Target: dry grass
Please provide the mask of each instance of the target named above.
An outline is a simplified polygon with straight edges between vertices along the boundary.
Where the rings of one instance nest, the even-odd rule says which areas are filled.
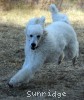
[[[48,22],[50,21],[50,15],[49,12],[46,11],[43,11],[38,9],[29,9],[29,10],[25,10],[23,9],[23,10],[20,9],[17,10],[16,8],[15,10],[12,10],[8,12],[0,12],[0,14],[1,15],[0,18],[2,20],[3,23],[3,21],[7,23],[14,23],[14,24],[18,24],[18,25],[24,26],[27,23],[28,20],[34,17],[39,17],[43,15],[47,17],[47,20],[46,20]],[[47,16],[46,15],[47,15]]]
[[[50,12],[45,10],[44,12],[44,10],[36,9],[14,9],[12,10],[7,12],[3,11],[5,12],[1,11],[0,12],[0,20],[5,23],[11,23],[16,24],[21,26],[25,26],[25,25],[29,19],[31,19],[33,17],[38,17],[42,16],[42,15],[46,17],[46,21],[47,23],[51,22],[51,19]],[[80,10],[72,9],[73,10],[70,9],[62,11],[68,15],[71,22],[72,23],[78,22],[82,24],[84,24],[84,20],[83,22],[84,16],[84,12]]]

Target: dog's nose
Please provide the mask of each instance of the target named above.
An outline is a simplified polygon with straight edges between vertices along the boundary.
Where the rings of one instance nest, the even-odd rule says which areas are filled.
[[[10,88],[13,88],[13,84],[7,83]]]
[[[34,43],[32,43],[31,46],[34,47],[37,45]]]

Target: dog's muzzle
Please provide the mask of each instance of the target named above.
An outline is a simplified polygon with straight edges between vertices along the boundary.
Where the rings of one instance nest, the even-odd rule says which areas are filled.
[[[34,50],[38,47],[38,45],[37,47],[35,43],[32,43],[31,45],[31,49]]]

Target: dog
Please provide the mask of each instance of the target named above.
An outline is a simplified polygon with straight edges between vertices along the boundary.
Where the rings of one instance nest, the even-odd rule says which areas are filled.
[[[19,86],[27,80],[29,81],[34,75],[36,71],[40,69],[45,63],[46,61],[49,62],[53,62],[53,59],[56,63],[56,64],[60,63],[63,58],[63,57],[69,59],[70,61],[71,59],[74,64],[75,62],[75,61],[79,54],[79,44],[77,38],[77,36],[72,26],[68,24],[63,21],[57,21],[52,23],[45,27],[44,28],[45,21],[45,17],[40,17],[42,18],[37,18],[33,19],[32,23],[30,23],[31,21],[26,25],[25,32],[26,37],[25,50],[25,60],[23,65],[21,69],[10,79],[9,84],[8,82],[9,87],[15,87]]]

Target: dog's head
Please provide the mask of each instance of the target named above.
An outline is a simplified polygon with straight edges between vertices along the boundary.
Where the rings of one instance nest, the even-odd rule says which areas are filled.
[[[45,17],[40,17],[42,18],[38,18],[32,21],[34,21],[34,24],[28,24],[28,26],[26,28],[26,35],[28,39],[29,45],[32,50],[34,50],[39,47],[39,44],[42,39],[47,33],[48,32],[44,31]],[[30,21],[29,20],[29,22],[30,22]]]

